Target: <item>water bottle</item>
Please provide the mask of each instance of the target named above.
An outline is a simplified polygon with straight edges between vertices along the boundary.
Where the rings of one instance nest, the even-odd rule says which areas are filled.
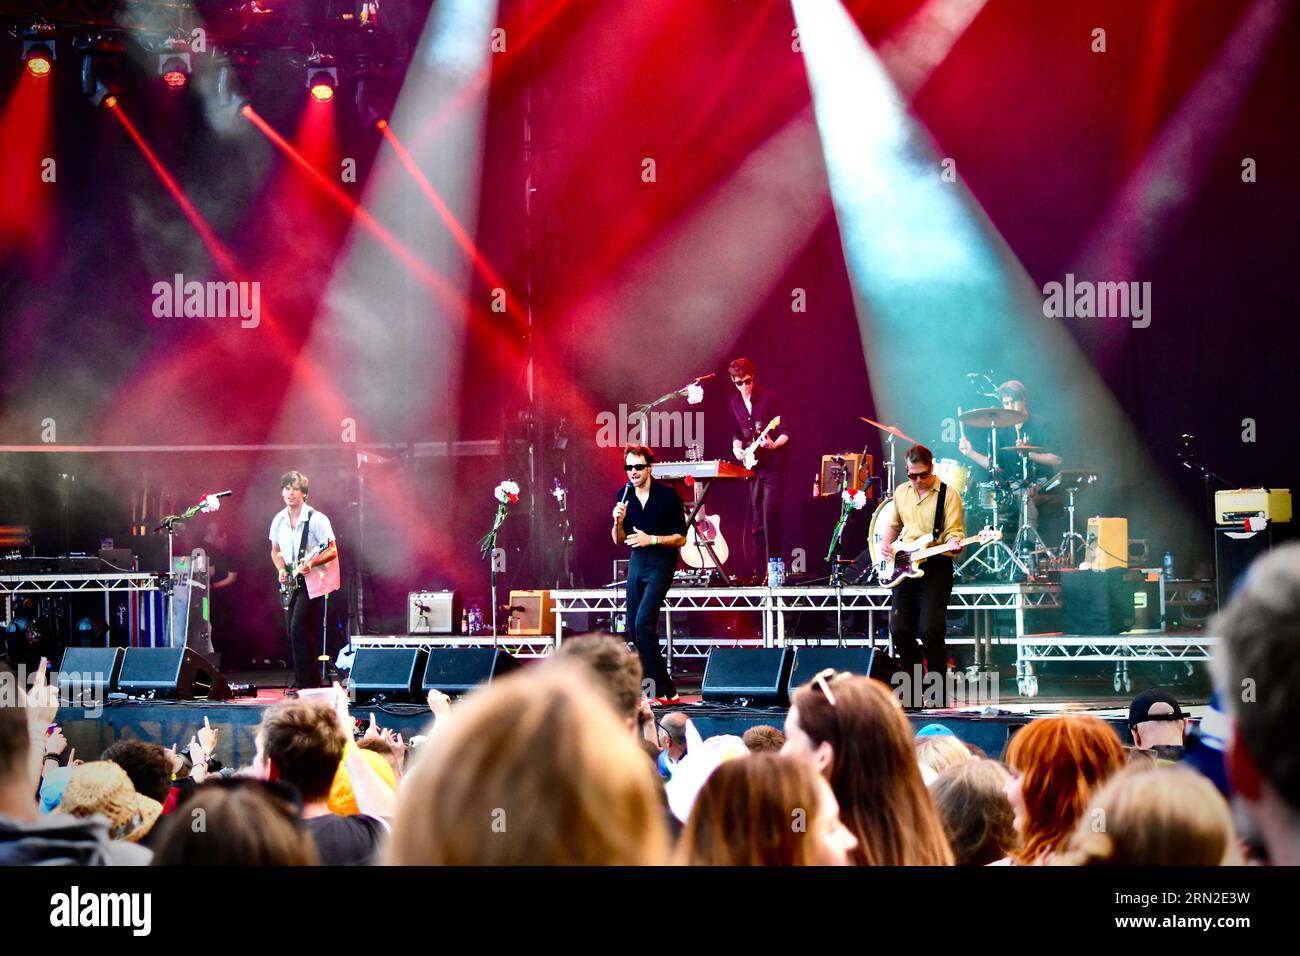
[[[1171,550],[1166,550],[1163,559],[1163,571],[1165,580],[1169,581],[1173,579],[1173,560]]]
[[[767,583],[767,587],[775,587],[779,585],[776,583],[777,571],[777,559],[773,558],[769,558],[768,562]]]
[[[775,558],[776,570],[776,587],[785,587],[785,567],[783,558]]]

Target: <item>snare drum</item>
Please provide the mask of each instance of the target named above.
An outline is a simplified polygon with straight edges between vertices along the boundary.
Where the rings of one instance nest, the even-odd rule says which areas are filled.
[[[970,475],[970,468],[962,463],[953,459],[944,458],[936,460],[934,472],[940,480],[956,491],[958,495],[964,494],[969,483]]]

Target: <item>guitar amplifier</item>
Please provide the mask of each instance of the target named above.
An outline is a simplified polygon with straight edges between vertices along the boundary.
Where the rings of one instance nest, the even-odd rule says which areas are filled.
[[[408,595],[408,634],[448,634],[459,633],[461,629],[462,603],[460,591],[433,591],[411,592]]]
[[[509,635],[529,636],[553,635],[555,631],[554,603],[549,590],[511,590],[508,602],[512,608],[522,608],[522,611],[510,611],[508,631]]]
[[[1126,518],[1093,516],[1088,519],[1086,542],[1086,559],[1089,569],[1095,571],[1102,571],[1114,568],[1128,568],[1128,523]]]
[[[1250,488],[1215,491],[1215,505],[1216,525],[1241,525],[1246,518],[1261,515],[1271,522],[1284,523],[1292,520],[1292,503],[1289,489]]]
[[[837,497],[847,488],[858,490],[867,487],[873,472],[873,456],[847,452],[836,455],[824,455],[821,459],[819,486],[819,497]]]

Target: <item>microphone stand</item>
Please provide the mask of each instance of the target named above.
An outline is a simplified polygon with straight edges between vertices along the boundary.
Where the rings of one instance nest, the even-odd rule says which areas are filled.
[[[174,619],[172,603],[176,580],[174,568],[174,538],[179,526],[202,511],[208,511],[206,495],[199,503],[185,510],[181,515],[166,515],[155,529],[155,533],[166,530],[167,536],[167,568],[164,589],[167,596],[167,647],[174,647]]]

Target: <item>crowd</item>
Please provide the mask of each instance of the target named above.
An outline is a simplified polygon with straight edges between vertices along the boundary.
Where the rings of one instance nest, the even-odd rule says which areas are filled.
[[[1214,665],[1217,693],[1212,715],[1191,728],[1176,698],[1157,688],[1138,695],[1129,709],[1130,746],[1101,718],[1073,714],[1032,720],[1012,736],[996,760],[939,723],[914,732],[889,687],[864,677],[825,671],[795,692],[783,726],[704,738],[682,712],[657,716],[641,695],[641,664],[620,639],[600,633],[569,639],[552,659],[494,682],[454,704],[434,691],[428,731],[408,741],[370,720],[361,733],[341,687],[330,701],[287,699],[267,709],[255,733],[255,758],[245,769],[224,768],[213,758],[219,735],[206,721],[185,749],[135,741],[118,742],[93,761],[76,760],[54,722],[58,697],[42,676],[0,707],[0,864],[494,865],[1219,865],[1300,862],[1300,762],[1290,736],[1300,712],[1300,545],[1281,547],[1255,565],[1235,598],[1210,624],[1220,643]]]

